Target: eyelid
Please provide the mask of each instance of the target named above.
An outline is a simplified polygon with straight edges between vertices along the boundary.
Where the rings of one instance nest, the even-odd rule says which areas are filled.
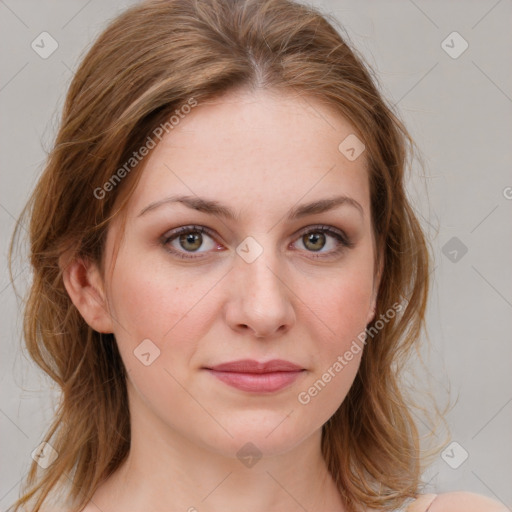
[[[355,244],[347,234],[342,230],[330,225],[319,225],[306,226],[294,234],[292,244],[306,234],[312,232],[322,232],[336,239],[339,245],[336,249],[325,253],[310,251],[304,251],[309,254],[313,259],[333,257],[340,254],[343,250],[352,248]],[[195,232],[199,232],[208,236],[217,244],[225,245],[217,240],[218,236],[213,230],[205,226],[192,224],[179,227],[168,231],[160,237],[161,244],[165,246],[167,251],[182,258],[191,260],[200,258],[203,259],[212,251],[200,252],[187,252],[169,248],[168,244],[184,233]]]
[[[179,227],[168,231],[160,237],[160,243],[167,247],[169,243],[173,241],[181,235],[189,233],[198,233],[205,234],[211,238],[216,245],[225,245],[222,243],[217,241],[218,235],[211,229],[207,227],[194,224],[190,224],[188,225]],[[173,254],[190,254],[189,258],[192,259],[199,256],[193,256],[193,254],[207,254],[207,252],[198,252],[196,253],[192,252],[188,253],[185,251],[178,251],[175,249],[170,249],[166,249]]]
[[[168,231],[161,236],[161,240],[168,241],[178,236],[183,233],[192,232],[196,231],[201,233],[205,233],[212,238],[216,238],[217,236],[211,228],[201,225],[190,224],[192,225],[186,225],[178,227]]]
[[[353,247],[354,243],[348,235],[342,230],[330,225],[320,225],[311,225],[304,228],[300,230],[295,236],[300,237],[307,233],[312,232],[318,231],[326,233],[332,235],[330,236],[338,235],[342,240],[348,247]]]

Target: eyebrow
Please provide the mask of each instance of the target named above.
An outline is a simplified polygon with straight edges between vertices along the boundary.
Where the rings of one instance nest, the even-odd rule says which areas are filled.
[[[230,207],[223,205],[217,201],[195,196],[179,195],[181,196],[171,196],[151,203],[142,209],[138,216],[139,217],[164,205],[176,203],[180,203],[192,209],[205,213],[222,217],[237,222],[240,218]],[[357,209],[364,219],[364,210],[360,203],[351,197],[342,195],[329,198],[323,199],[300,205],[292,208],[287,216],[287,220],[294,220],[309,215],[322,213],[336,208],[345,205],[351,206]]]

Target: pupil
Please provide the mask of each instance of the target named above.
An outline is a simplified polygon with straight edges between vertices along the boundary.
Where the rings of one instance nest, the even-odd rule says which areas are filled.
[[[317,234],[311,233],[305,236],[305,246],[310,249],[314,251],[316,251],[320,250],[323,246],[325,242],[325,236],[323,233]],[[321,241],[322,243],[320,247],[314,245],[319,242],[317,241]],[[314,247],[310,247],[310,243],[312,243]]]
[[[202,239],[202,235],[198,233],[194,234],[195,233],[188,233],[180,236],[180,243],[184,249],[189,250],[196,250],[201,247]],[[187,248],[186,244],[191,244],[192,246]]]

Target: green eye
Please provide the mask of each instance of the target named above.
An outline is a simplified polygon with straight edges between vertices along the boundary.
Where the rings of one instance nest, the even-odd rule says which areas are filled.
[[[178,238],[180,246],[184,249],[188,251],[197,251],[201,246],[203,242],[203,236],[201,233],[191,232],[186,234],[181,234]]]
[[[178,228],[162,236],[161,242],[168,252],[182,259],[190,259],[201,258],[216,249],[221,251],[222,245],[216,242],[212,230],[203,226],[190,225]],[[300,243],[298,248],[316,258],[326,258],[336,256],[346,249],[354,246],[353,242],[346,236],[344,232],[330,226],[310,226],[302,231],[295,243]]]
[[[299,239],[305,251],[309,253],[318,253],[312,256],[316,258],[328,257],[337,255],[346,249],[354,246],[354,243],[341,231],[329,226],[315,226],[303,231]]]
[[[203,226],[183,226],[165,235],[162,240],[162,245],[170,252],[175,255],[184,259],[191,259],[199,257],[219,246],[215,241],[212,234],[209,229]],[[192,254],[197,252],[198,256]]]
[[[326,237],[324,233],[318,232],[309,233],[303,236],[302,239],[305,247],[313,251],[318,251],[322,249],[325,245],[326,241]]]

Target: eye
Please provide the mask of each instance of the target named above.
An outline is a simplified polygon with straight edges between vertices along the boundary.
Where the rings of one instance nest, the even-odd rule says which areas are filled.
[[[169,253],[183,259],[192,259],[201,258],[213,250],[223,250],[223,246],[215,241],[213,233],[210,229],[203,226],[190,225],[178,228],[165,234],[161,239],[161,243]],[[346,236],[344,232],[331,226],[311,226],[302,231],[295,244],[299,244],[299,249],[304,250],[314,258],[332,257],[338,255],[346,249],[354,246],[353,242]]]
[[[330,226],[314,226],[309,228],[302,232],[296,243],[299,243],[299,248],[304,249],[310,253],[314,253],[312,256],[316,258],[320,258],[338,255],[346,249],[354,246],[354,243],[346,236],[344,232]]]
[[[184,226],[163,235],[161,242],[168,251],[177,256],[186,259],[192,259],[203,256],[194,256],[193,253],[197,253],[202,254],[216,248],[222,247],[216,243],[210,230],[203,226]]]

